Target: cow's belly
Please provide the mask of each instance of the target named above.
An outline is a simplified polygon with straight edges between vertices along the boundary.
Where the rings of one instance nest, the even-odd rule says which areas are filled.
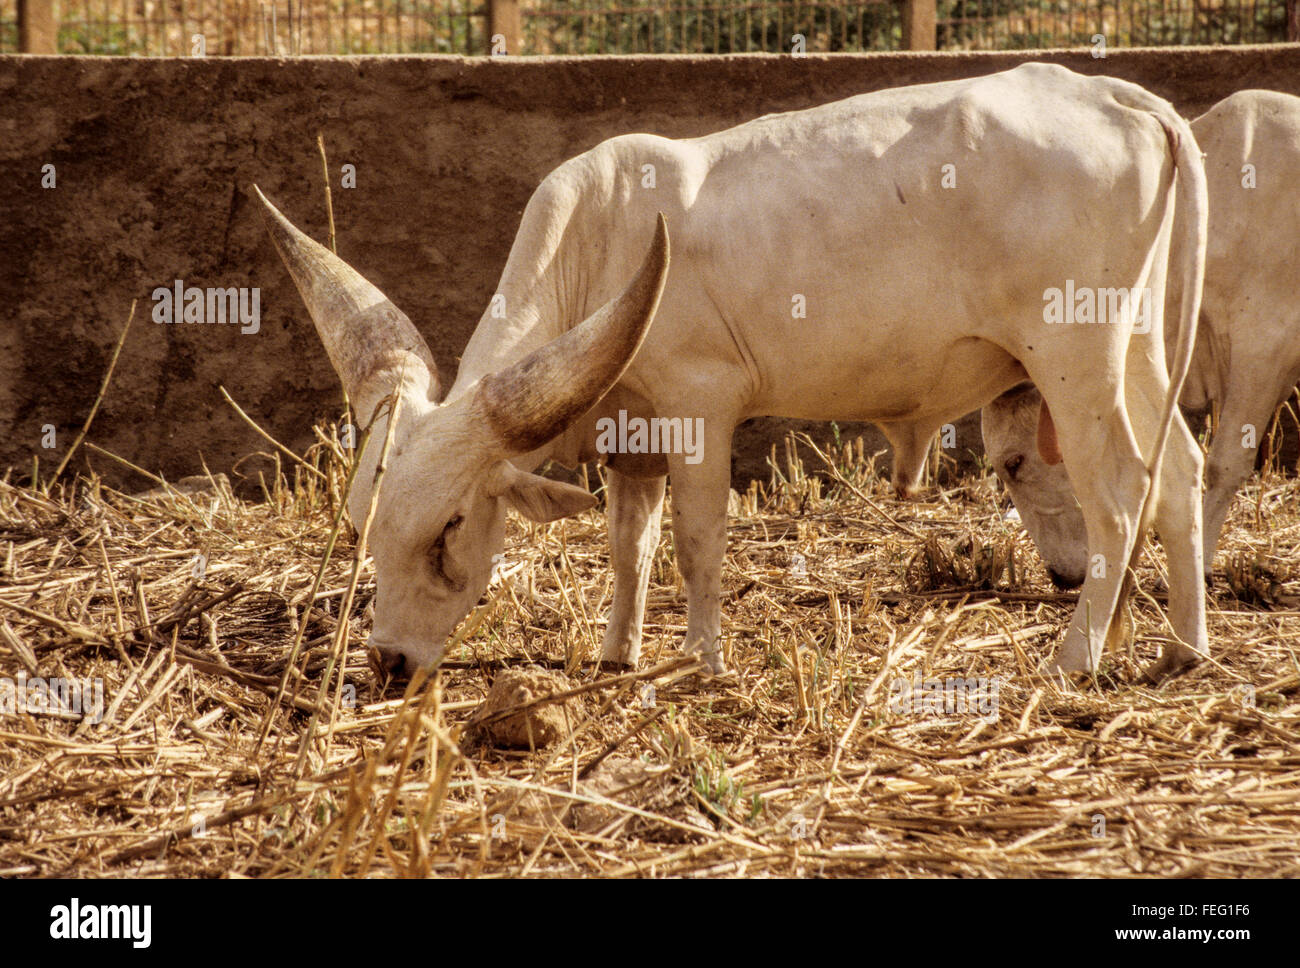
[[[753,401],[754,414],[807,419],[855,421],[945,420],[973,411],[1028,376],[1019,362],[1000,347],[979,338],[964,338],[951,343],[928,339],[890,341],[866,340],[856,346],[851,338],[830,346],[805,345],[788,359],[789,374],[764,386]]]

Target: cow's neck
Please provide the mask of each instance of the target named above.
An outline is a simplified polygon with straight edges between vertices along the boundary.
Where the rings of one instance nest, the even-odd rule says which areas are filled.
[[[585,320],[588,308],[580,293],[585,292],[584,280],[565,270],[568,245],[553,246],[554,256],[547,260],[527,257],[526,253],[538,251],[545,240],[528,238],[533,235],[522,227],[498,285],[463,354],[455,382],[446,397],[451,399],[468,390],[485,376],[511,366]],[[577,445],[565,434],[525,457],[515,460],[516,465],[535,467],[549,458],[572,464],[577,456],[568,454]]]
[[[623,290],[639,266],[643,250],[630,259],[621,246],[621,208],[609,209],[611,198],[602,172],[568,164],[545,180],[528,204],[500,281],[464,352],[449,398],[468,390],[483,377],[510,366],[574,328]],[[592,454],[595,437],[592,421],[585,417],[537,451],[512,460],[519,466],[533,469],[549,458],[570,467]],[[575,368],[585,365],[583,360],[572,361]]]
[[[486,375],[512,365],[577,323],[568,319],[571,299],[567,295],[574,281],[564,267],[569,263],[565,213],[555,210],[555,206],[538,206],[535,197],[527,210],[497,286],[463,354],[455,383],[448,396],[463,391]]]

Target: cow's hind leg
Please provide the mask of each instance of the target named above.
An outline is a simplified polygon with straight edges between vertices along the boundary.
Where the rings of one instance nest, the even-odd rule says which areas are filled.
[[[726,512],[730,481],[730,457],[733,422],[715,419],[704,421],[703,448],[699,463],[688,463],[686,454],[669,455],[669,473],[672,487],[671,500],[674,549],[686,589],[688,616],[685,651],[697,654],[706,661],[713,672],[719,674],[726,671],[721,650],[721,573],[726,543]]]
[[[607,468],[607,523],[614,580],[613,600],[602,646],[601,661],[607,664],[634,667],[638,664],[641,645],[642,627],[650,573],[659,542],[665,485],[665,476],[636,477],[621,473],[611,464]]]
[[[1173,415],[1159,477],[1153,520],[1168,560],[1169,592],[1168,616],[1176,639],[1164,645],[1159,660],[1144,672],[1148,678],[1155,682],[1208,656],[1208,642],[1205,623],[1205,588],[1203,583],[1201,481],[1203,455],[1177,409]],[[1148,353],[1130,352],[1128,363],[1128,414],[1143,453],[1150,455],[1158,432],[1169,381],[1162,362]]]
[[[1097,400],[1065,399],[1059,392],[1056,399],[1043,390],[1056,425],[1062,455],[1084,517],[1088,537],[1089,565],[1078,603],[1057,656],[1049,668],[1069,673],[1095,673],[1103,653],[1112,617],[1116,617],[1126,570],[1138,535],[1141,506],[1150,480],[1122,403],[1111,393]]]
[[[1164,643],[1159,660],[1145,671],[1147,678],[1155,682],[1192,665],[1208,656],[1208,641],[1205,622],[1205,596],[1202,536],[1201,475],[1203,460],[1201,452],[1181,416],[1175,413],[1163,459],[1156,510],[1155,525],[1167,557],[1169,576],[1169,619],[1178,640]]]

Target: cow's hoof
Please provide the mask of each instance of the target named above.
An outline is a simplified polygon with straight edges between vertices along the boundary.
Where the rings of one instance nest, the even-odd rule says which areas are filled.
[[[1072,684],[1080,684],[1089,680],[1095,675],[1095,670],[1088,666],[1086,656],[1081,658],[1070,656],[1066,654],[1059,654],[1043,661],[1037,669],[1038,674],[1059,683],[1063,680]]]
[[[1142,672],[1142,679],[1146,684],[1156,685],[1165,680],[1189,670],[1209,657],[1183,644],[1165,646],[1159,659]]]
[[[698,674],[705,679],[734,675],[725,663],[721,651],[705,653],[695,653],[694,657],[704,662],[704,666]]]
[[[1081,638],[1077,641],[1066,641],[1056,654],[1044,661],[1039,671],[1045,674],[1054,676],[1060,674],[1069,676],[1092,675],[1096,668],[1090,661],[1089,651],[1086,642]]]
[[[641,650],[641,644],[639,640],[634,642],[615,637],[604,642],[601,649],[597,667],[602,671],[621,673],[638,669]]]
[[[1040,665],[1038,669],[1039,674],[1053,680],[1059,680],[1064,679],[1069,682],[1076,682],[1086,678],[1090,674],[1085,670],[1071,667],[1052,660],[1048,660]]]
[[[691,677],[701,687],[706,687],[712,689],[725,688],[739,684],[739,676],[735,671],[725,666],[715,671],[712,667],[704,668]]]

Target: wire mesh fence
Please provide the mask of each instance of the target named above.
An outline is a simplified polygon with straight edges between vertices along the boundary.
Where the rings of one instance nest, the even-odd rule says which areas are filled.
[[[885,0],[851,3],[810,3],[797,0],[773,0],[753,2],[697,0],[664,5],[622,0],[613,5],[595,0],[541,0],[534,6],[522,9],[524,50],[536,53],[710,53],[886,50],[899,49],[901,36],[901,3]]]
[[[58,5],[58,53],[160,56],[226,55],[427,53],[486,54],[484,0],[258,0],[61,0]],[[17,50],[17,0],[0,0],[0,52]]]
[[[939,49],[1030,49],[1091,44],[1095,35],[1102,34],[1108,47],[1155,46],[1205,44],[1271,43],[1287,41],[1288,4],[1282,0],[1057,0],[1051,3],[1029,0],[939,0],[936,43]]]
[[[491,51],[493,7],[506,0],[64,0],[56,0],[57,52],[148,56],[418,53],[485,54]],[[524,54],[690,53],[895,50],[902,47],[902,0],[541,0],[520,0],[517,12],[519,36],[514,45]],[[1296,31],[1296,0],[934,0],[937,49],[1029,49],[1087,44],[1100,33],[1109,47],[1283,42]],[[0,53],[19,50],[18,0],[0,0]]]

